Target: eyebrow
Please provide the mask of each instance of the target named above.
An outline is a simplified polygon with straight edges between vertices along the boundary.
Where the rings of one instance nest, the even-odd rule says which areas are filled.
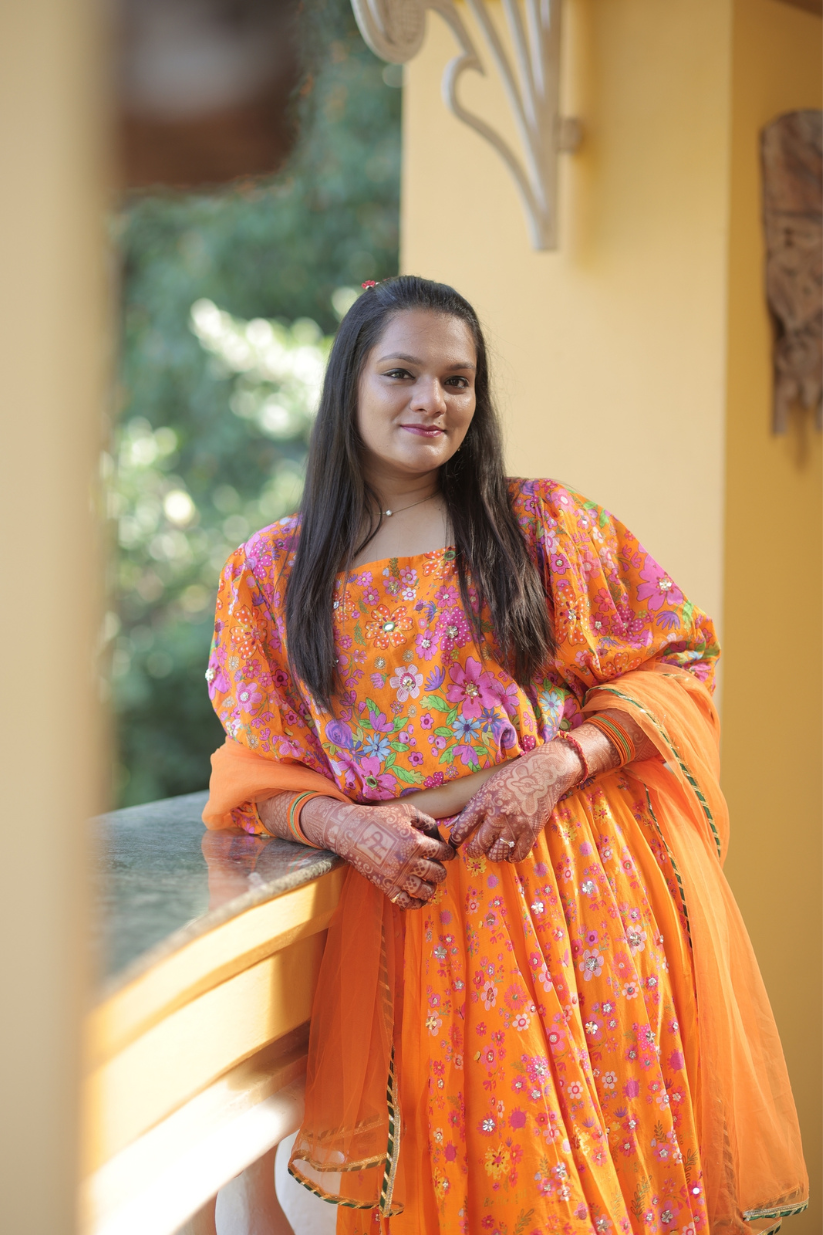
[[[392,360],[402,360],[411,363],[420,365],[424,363],[418,358],[407,354],[399,353],[395,353],[380,358],[377,363],[382,364]],[[460,362],[447,366],[447,371],[468,370],[475,371],[476,366],[468,362]]]

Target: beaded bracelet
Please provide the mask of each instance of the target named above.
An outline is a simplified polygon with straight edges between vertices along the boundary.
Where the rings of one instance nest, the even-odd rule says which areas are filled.
[[[564,741],[574,749],[580,759],[583,769],[583,782],[587,781],[591,775],[591,770],[582,747],[577,739],[571,735],[568,731],[562,730],[557,733],[556,738]]]
[[[303,808],[309,800],[323,795],[313,792],[305,792],[293,796],[288,808],[287,819],[288,826],[295,839],[300,843],[313,848],[321,849],[322,847],[315,844],[306,837],[300,824],[300,816]]]
[[[634,761],[636,757],[636,747],[630,734],[617,722],[610,717],[597,714],[586,717],[586,723],[591,724],[602,732],[611,742],[618,752],[621,767]]]

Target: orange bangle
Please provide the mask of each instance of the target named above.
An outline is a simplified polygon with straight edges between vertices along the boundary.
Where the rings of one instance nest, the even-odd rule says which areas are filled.
[[[302,844],[314,848],[321,849],[322,847],[315,844],[307,838],[300,824],[300,816],[303,808],[309,800],[323,795],[313,792],[306,792],[295,795],[288,808],[287,819],[289,829],[297,841]]]
[[[606,736],[618,752],[621,767],[632,762],[636,759],[636,748],[632,738],[626,729],[612,718],[595,714],[586,718],[586,722],[594,726]]]

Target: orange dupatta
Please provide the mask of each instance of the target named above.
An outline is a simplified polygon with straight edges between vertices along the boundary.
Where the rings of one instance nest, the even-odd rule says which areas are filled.
[[[374,885],[349,867],[339,903],[329,927],[311,1019],[304,1119],[293,1149],[289,1170],[302,1184],[327,1201],[356,1208],[377,1209],[382,1216],[401,1212],[402,1183],[398,1172],[400,1129],[397,1077],[399,1064],[404,926],[402,913]],[[279,791],[313,790],[347,803],[351,801],[334,782],[300,764],[264,758],[230,738],[213,754],[209,799],[201,817],[210,830],[234,827],[231,812],[247,802],[262,800]]]
[[[588,692],[584,710],[619,709],[631,715],[666,759],[631,765],[625,770],[644,784],[680,883],[692,941],[698,1016],[700,1067],[698,1126],[708,1210],[712,1232],[751,1232],[774,1229],[774,1220],[804,1209],[808,1199],[808,1184],[796,1112],[777,1028],[747,932],[722,869],[728,842],[728,811],[719,784],[719,720],[709,693],[694,675],[665,663],[632,672]]]

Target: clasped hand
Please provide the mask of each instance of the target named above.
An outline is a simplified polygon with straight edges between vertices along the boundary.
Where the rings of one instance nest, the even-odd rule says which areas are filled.
[[[450,843],[455,849],[465,842],[465,854],[474,857],[485,855],[493,861],[507,860],[518,863],[526,858],[560,798],[581,779],[581,762],[573,748],[563,741],[554,741],[545,744],[501,767],[474,796],[460,815],[450,833]]]
[[[380,889],[401,909],[423,907],[447,875],[443,863],[455,857],[454,847],[438,838],[436,821],[411,804],[398,800],[371,806],[348,805],[326,797],[320,797],[307,802],[301,816],[301,824],[308,839],[340,855]]]
[[[527,857],[561,797],[588,773],[596,776],[620,763],[614,745],[595,726],[583,724],[575,732],[575,744],[559,739],[541,745],[497,769],[467,803],[452,828],[448,844],[439,838],[436,820],[420,808],[423,804],[441,817],[462,806],[462,802],[437,811],[437,790],[418,793],[420,804],[402,799],[369,806],[349,805],[321,796],[304,806],[301,821],[309,841],[338,853],[402,908],[418,908],[427,903],[447,875],[443,864],[455,857],[457,848],[465,844],[465,853],[472,858],[485,855],[493,861],[521,862]],[[639,759],[655,757],[655,748],[638,727],[624,716],[621,723],[631,731]]]

